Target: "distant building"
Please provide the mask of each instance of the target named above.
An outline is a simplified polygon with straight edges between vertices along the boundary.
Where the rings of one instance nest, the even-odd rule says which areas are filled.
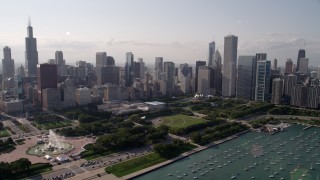
[[[290,105],[298,107],[302,107],[303,108],[307,107],[308,95],[308,87],[302,84],[296,84],[293,89],[293,95],[291,100]]]
[[[306,53],[304,49],[300,49],[298,53],[297,64],[296,71],[299,72],[301,71],[300,66],[301,68],[300,62],[301,64],[301,58],[305,58],[306,57]]]
[[[208,62],[208,66],[213,67],[214,65],[214,61],[215,47],[215,43],[213,40],[210,44],[209,42],[209,53]]]
[[[197,92],[198,80],[198,70],[200,66],[205,66],[206,65],[206,61],[196,61],[196,67],[195,82],[195,92]]]
[[[116,66],[108,66],[110,65],[102,67],[97,67],[97,85],[101,85],[109,83],[110,84],[119,84],[120,78],[120,68]]]
[[[297,72],[301,74],[308,74],[308,69],[309,59],[307,58],[300,58],[299,61],[299,66],[297,66]]]
[[[97,52],[96,55],[96,67],[97,69],[101,67],[107,66],[107,53],[105,52]]]
[[[293,96],[293,93],[294,87],[297,82],[297,76],[293,74],[288,74],[290,75],[285,75],[284,78],[284,91],[283,89],[284,96],[284,100],[288,103],[290,103]]]
[[[125,73],[125,85],[126,87],[130,87],[133,83],[133,79],[134,75],[133,69],[134,55],[133,56],[132,52],[127,52],[126,55]]]
[[[61,91],[59,89],[53,88],[42,89],[42,104],[45,109],[51,109],[60,107],[61,99]]]
[[[3,78],[15,77],[14,76],[15,72],[14,65],[14,61],[15,60],[11,59],[11,49],[7,46],[6,45],[3,49],[4,58],[2,60],[2,68]]]
[[[222,92],[222,59],[219,50],[216,50],[215,54],[214,55],[214,63],[213,65],[214,75],[213,79],[214,83],[213,87],[215,91],[215,95],[216,95],[220,96]]]
[[[238,72],[236,87],[236,97],[238,98],[252,100],[254,99],[254,95],[255,87],[254,88],[255,81],[254,83],[256,73],[255,70],[256,60],[256,56],[239,56],[238,63],[238,69],[237,74]]]
[[[269,99],[270,78],[271,66],[271,62],[268,60],[258,60],[257,63],[256,76],[256,80],[255,97],[255,101],[268,101]]]
[[[60,86],[61,94],[61,106],[64,107],[72,107],[76,105],[75,94],[75,88],[73,82],[73,80],[68,77]]]
[[[163,57],[156,57],[155,60],[155,70],[154,74],[155,80],[163,80]]]
[[[236,71],[237,55],[238,37],[233,35],[230,35],[225,37],[224,42],[224,61],[223,65],[222,84],[222,95],[226,97],[228,97],[235,96],[236,92]]]
[[[40,64],[39,66],[38,64],[37,78],[38,86],[38,90],[41,91],[42,89],[51,88],[57,88],[57,66],[54,64]]]
[[[104,89],[104,101],[118,101],[122,99],[120,95],[120,87],[117,85],[107,84],[105,88]]]
[[[204,66],[200,66],[198,70],[198,82],[197,93],[199,94],[203,94],[204,96],[209,95],[214,95],[215,91],[214,93],[213,85],[214,81],[213,82],[214,76],[214,72],[212,67]]]
[[[272,69],[274,70],[278,70],[277,63],[278,60],[276,58],[273,60]]]
[[[37,42],[36,38],[33,37],[33,29],[31,25],[30,19],[29,18],[29,23],[27,28],[28,32],[28,36],[25,39],[26,48],[25,55],[25,66],[27,73],[28,76],[36,76],[37,74],[38,55],[37,46]]]
[[[115,61],[113,57],[111,56],[107,56],[107,65],[111,66],[114,65],[115,65]]]
[[[291,59],[287,59],[285,66],[285,74],[292,74],[293,72],[293,63]]]
[[[166,86],[166,95],[167,95],[171,96],[174,93],[175,89],[175,84],[174,80],[175,72],[175,64],[172,62],[164,62],[164,71]]]
[[[307,108],[318,109],[319,107],[319,106],[320,100],[319,102],[320,94],[320,87],[318,86],[309,86],[308,89],[307,107]]]
[[[75,90],[76,103],[80,106],[86,105],[90,103],[91,103],[91,91],[90,89],[85,87],[86,88],[79,88]]]
[[[180,84],[180,88],[181,92],[185,94],[189,94],[192,93],[192,67],[185,63],[180,65],[179,70],[178,76]]]
[[[282,96],[283,92],[282,94],[283,86],[283,80],[279,78],[275,78],[274,80],[273,78],[272,85],[272,94],[271,103],[274,104],[281,104]]]

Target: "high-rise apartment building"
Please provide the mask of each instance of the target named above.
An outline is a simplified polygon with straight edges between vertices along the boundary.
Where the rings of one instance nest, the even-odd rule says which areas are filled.
[[[238,67],[237,74],[238,72],[236,87],[236,97],[239,98],[245,99],[252,100],[254,99],[254,95],[255,87],[254,88],[255,81],[254,83],[255,78],[255,74],[256,56],[239,56],[238,63]]]
[[[97,72],[100,72],[97,75],[97,85],[111,84],[115,84],[118,85],[120,80],[120,72],[119,74],[120,68],[117,66],[106,66],[102,67],[101,66],[98,70],[97,68]]]
[[[28,34],[26,38],[25,39],[26,46],[25,57],[25,66],[27,73],[28,76],[36,76],[37,74],[38,55],[37,46],[37,42],[36,38],[33,37],[33,28],[32,28],[30,20],[27,28],[28,32]]]
[[[235,96],[236,84],[236,71],[237,53],[238,37],[233,35],[230,35],[225,37],[224,42],[224,61],[223,65],[222,84],[222,95],[228,97]]]
[[[287,59],[285,66],[285,74],[292,74],[293,72],[293,63],[291,59]]]
[[[126,55],[125,73],[125,85],[126,87],[130,87],[133,83],[133,79],[134,75],[133,68],[134,56],[132,52],[127,52]]]
[[[289,74],[284,76],[284,88],[283,86],[284,90],[283,89],[284,96],[284,100],[288,103],[290,103],[293,96],[293,91],[294,87],[297,82],[297,76],[293,74]]]
[[[14,77],[15,72],[14,65],[14,61],[15,60],[11,59],[11,49],[7,46],[6,45],[3,49],[4,58],[2,60],[2,67],[3,79],[7,78]]]
[[[272,84],[272,92],[271,103],[274,104],[281,104],[282,97],[283,91],[283,79],[278,78],[274,78],[276,79],[273,79]]]
[[[208,66],[214,66],[214,61],[215,47],[215,43],[213,40],[210,44],[209,42],[209,51],[208,62]]]
[[[268,101],[269,99],[270,78],[271,66],[271,61],[267,60],[258,60],[257,63],[256,74],[256,78],[255,97],[255,101]]]

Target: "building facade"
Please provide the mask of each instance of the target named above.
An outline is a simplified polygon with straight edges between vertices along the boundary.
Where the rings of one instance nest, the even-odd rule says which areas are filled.
[[[222,84],[222,95],[226,97],[230,97],[235,96],[236,90],[236,71],[237,55],[238,37],[233,35],[230,35],[225,37],[224,42],[224,61],[223,65]]]

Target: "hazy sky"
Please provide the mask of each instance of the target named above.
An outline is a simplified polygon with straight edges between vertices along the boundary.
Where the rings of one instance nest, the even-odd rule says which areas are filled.
[[[196,60],[208,60],[208,43],[214,39],[217,47],[223,56],[223,41],[225,35],[232,34],[239,36],[238,55],[250,55],[259,52],[266,52],[270,60],[277,58],[281,66],[287,58],[292,58],[295,64],[299,48],[305,47],[307,55],[310,59],[310,64],[316,66],[320,65],[320,0],[113,0],[8,0],[0,0],[0,57],[3,58],[2,46],[11,46],[12,56],[17,64],[24,63],[25,39],[27,32],[28,17],[31,17],[34,35],[37,39],[38,45],[39,59],[41,63],[53,58],[55,50],[63,50],[67,64],[73,64],[78,60],[84,60],[95,63],[95,51],[105,51],[116,59],[116,64],[121,65],[125,60],[125,53],[129,51],[134,52],[135,58],[142,57],[147,64],[154,63],[155,56],[163,56],[166,61],[173,61],[177,63],[190,63],[194,64]]]

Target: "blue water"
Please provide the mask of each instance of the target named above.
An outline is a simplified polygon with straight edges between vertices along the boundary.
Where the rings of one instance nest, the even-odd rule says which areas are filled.
[[[136,178],[138,180],[144,180],[157,179],[161,180],[172,179],[203,179],[208,180],[217,179],[221,180],[232,179],[287,179],[308,179],[312,180],[318,178],[320,171],[320,128],[311,128],[303,130],[305,126],[299,125],[294,125],[284,131],[273,135],[268,135],[255,132],[250,132],[243,135],[238,138],[232,140],[205,150],[168,165],[146,174]]]

